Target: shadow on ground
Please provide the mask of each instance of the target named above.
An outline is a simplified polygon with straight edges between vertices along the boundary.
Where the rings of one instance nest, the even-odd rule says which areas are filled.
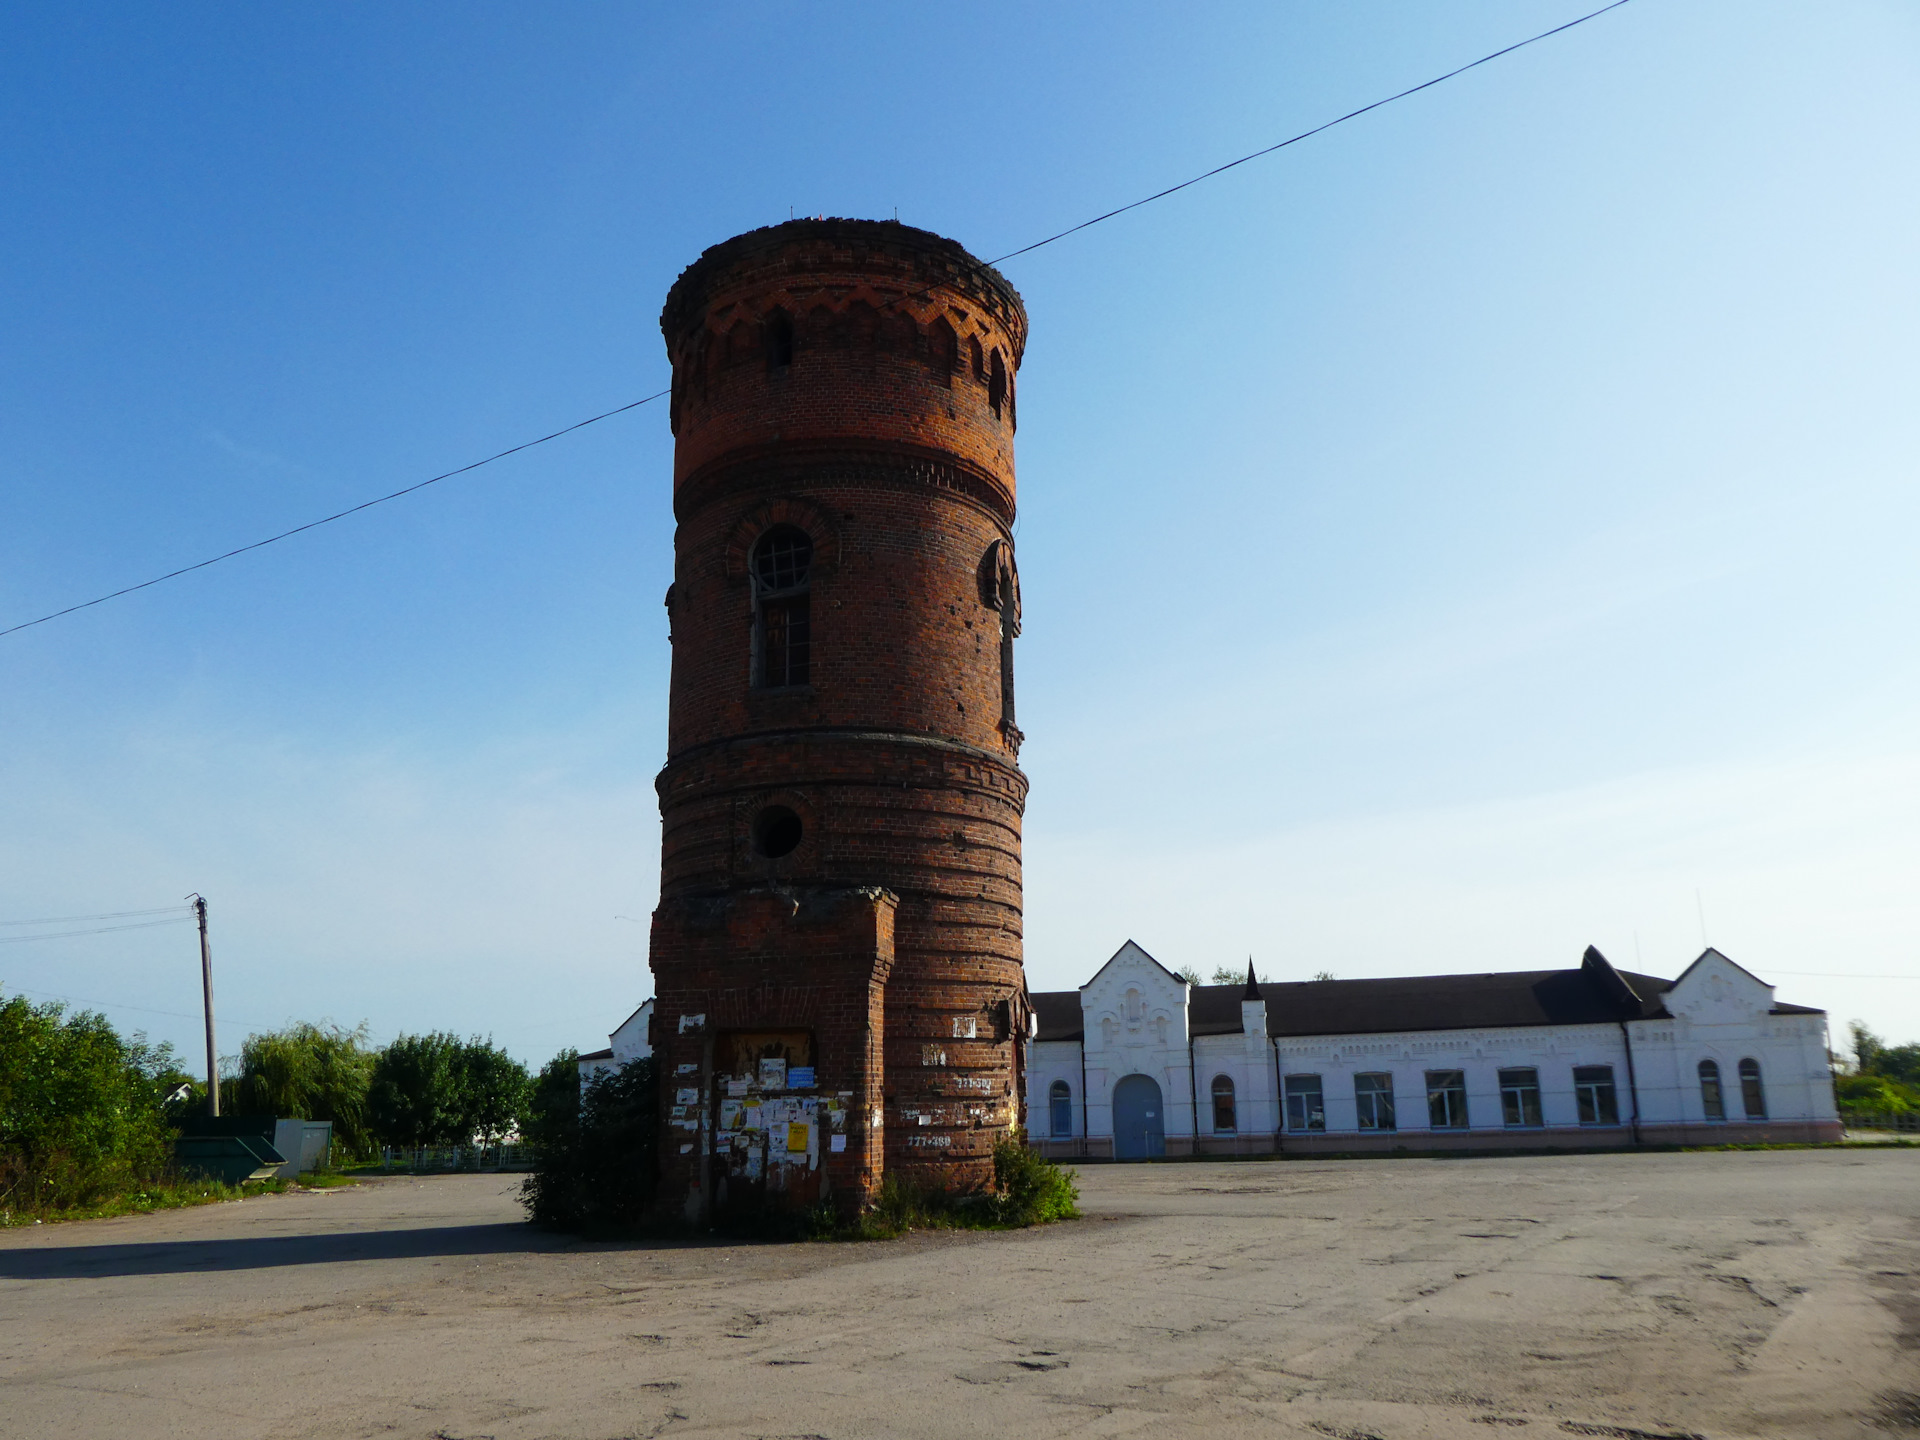
[[[616,1242],[589,1242],[540,1230],[520,1222],[193,1241],[51,1246],[0,1250],[0,1279],[33,1280],[209,1273],[365,1261],[568,1251],[591,1245],[613,1248],[677,1248],[700,1240],[680,1237]]]

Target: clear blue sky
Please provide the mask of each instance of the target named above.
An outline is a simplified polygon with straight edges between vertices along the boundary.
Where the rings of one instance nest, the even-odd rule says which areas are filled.
[[[1920,985],[1919,974],[1920,892],[1920,490],[1920,11],[1909,4],[1634,3],[1600,20],[1006,267],[1031,311],[1020,432],[1028,973],[1035,989],[1075,986],[1129,936],[1171,965],[1257,964],[1280,978],[1566,966],[1594,942],[1622,966],[1675,975],[1709,939],[1795,1000],[1920,1038]],[[14,9],[0,73],[0,626],[284,529],[664,387],[657,310],[673,277],[709,243],[796,212],[901,217],[993,256],[1591,9],[1557,3],[1145,6],[64,6]],[[0,641],[0,921],[145,908],[200,890],[213,901],[223,1046],[294,1017],[492,1034],[528,1061],[594,1044],[649,991],[644,923],[656,896],[671,531],[667,416],[654,406],[316,533]],[[0,984],[83,999],[196,1053],[197,954],[185,928],[0,946]]]

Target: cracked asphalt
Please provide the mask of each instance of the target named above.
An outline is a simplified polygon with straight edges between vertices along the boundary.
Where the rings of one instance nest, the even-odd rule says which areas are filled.
[[[1373,1440],[1487,1436],[1828,1437],[1920,1435],[1920,1149],[1185,1164],[1083,1168],[1084,1221],[1022,1233],[925,1235],[876,1245],[593,1244],[542,1235],[521,1224],[514,1176],[403,1178],[159,1215],[0,1232],[0,1437],[444,1437],[449,1440],[671,1436],[778,1437],[1271,1436]]]

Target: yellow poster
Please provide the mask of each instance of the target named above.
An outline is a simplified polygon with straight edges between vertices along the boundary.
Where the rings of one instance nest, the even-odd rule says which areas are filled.
[[[805,1153],[807,1149],[808,1133],[809,1126],[804,1123],[789,1123],[788,1127],[786,1148],[788,1153],[793,1154]]]

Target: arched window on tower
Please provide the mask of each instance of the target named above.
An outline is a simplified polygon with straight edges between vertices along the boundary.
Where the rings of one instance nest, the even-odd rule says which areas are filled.
[[[1212,1081],[1211,1092],[1214,1134],[1237,1132],[1237,1121],[1235,1087],[1232,1079],[1225,1075],[1218,1075]]]
[[[769,315],[765,323],[765,336],[767,363],[769,373],[782,373],[792,364],[794,347],[794,327],[791,319],[783,309],[775,308]]]
[[[769,530],[757,543],[753,552],[754,642],[753,671],[756,688],[778,689],[810,684],[810,577],[813,548],[810,538],[795,526],[781,525]]]
[[[988,383],[988,398],[989,404],[996,418],[1000,417],[1007,398],[1007,371],[1005,363],[999,351],[996,347],[991,354]]]
[[[1708,1121],[1722,1121],[1726,1118],[1724,1097],[1718,1065],[1714,1060],[1708,1059],[1700,1061],[1697,1067],[1704,1115]]]
[[[971,372],[975,380],[984,382],[986,378],[985,359],[984,352],[977,337],[968,337],[967,348]]]
[[[1073,1133],[1072,1100],[1070,1087],[1065,1080],[1055,1080],[1049,1090],[1050,1134],[1056,1138],[1070,1138]]]
[[[1738,1069],[1745,1117],[1751,1120],[1763,1120],[1768,1117],[1759,1063],[1751,1057],[1740,1060]]]
[[[934,319],[927,332],[928,355],[930,364],[936,375],[940,376],[943,384],[951,385],[952,376],[958,365],[959,344],[956,332],[943,315]]]

